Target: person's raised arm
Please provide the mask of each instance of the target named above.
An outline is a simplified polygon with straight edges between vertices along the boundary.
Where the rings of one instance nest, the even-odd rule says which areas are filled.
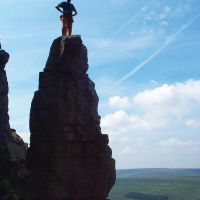
[[[73,16],[76,16],[78,14],[77,11],[73,11],[75,12],[71,15]]]
[[[73,10],[74,14],[73,12],[72,16],[76,16],[78,13],[73,4]]]
[[[61,10],[61,4],[59,4],[56,6],[55,7],[59,12],[64,13],[63,10],[62,8]]]

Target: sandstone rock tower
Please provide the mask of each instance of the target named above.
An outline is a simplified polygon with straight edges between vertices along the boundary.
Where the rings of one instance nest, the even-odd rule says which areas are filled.
[[[3,50],[0,50],[0,141],[5,141],[5,136],[6,137],[8,137],[10,130],[9,120],[8,109],[8,83],[5,68],[6,63],[7,63],[9,58],[9,54]],[[4,139],[2,139],[3,137]]]
[[[97,111],[98,101],[98,97],[95,90],[95,86],[86,73],[88,68],[87,50],[79,36],[74,37],[60,37],[53,42],[44,72],[40,72],[39,85],[39,90],[35,92],[31,107],[30,120],[31,141],[30,148],[27,159],[28,167],[31,173],[31,188],[28,195],[28,200],[105,200],[110,190],[115,182],[115,162],[112,158],[112,152],[108,144],[108,136],[101,133],[100,124],[100,118]]]
[[[0,176],[3,175],[4,177],[5,173],[7,176],[9,171],[8,160],[8,151],[6,143],[8,136],[9,138],[10,127],[9,123],[8,106],[8,85],[6,73],[5,68],[6,63],[7,63],[9,58],[9,54],[3,50],[0,50]],[[4,156],[7,155],[6,157]]]

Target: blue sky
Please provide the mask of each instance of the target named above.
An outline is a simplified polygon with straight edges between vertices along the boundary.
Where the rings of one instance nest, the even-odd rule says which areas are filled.
[[[116,160],[117,168],[164,167],[200,167],[200,162],[198,158],[200,151],[200,64],[199,50],[200,46],[200,0],[100,0],[74,0],[73,2],[78,11],[78,15],[75,18],[73,33],[81,35],[84,43],[88,48],[90,68],[88,72],[90,77],[96,84],[97,92],[100,98],[99,112],[102,117],[102,132],[108,134],[110,138],[110,145],[113,150],[113,155]],[[0,0],[0,37],[3,48],[9,52],[11,57],[7,67],[7,72],[10,89],[9,96],[10,100],[9,105],[10,123],[23,137],[27,142],[29,138],[29,130],[28,125],[30,104],[34,93],[38,86],[38,74],[44,68],[52,40],[60,36],[61,28],[59,20],[59,13],[53,8],[59,1],[36,0],[22,1]]]

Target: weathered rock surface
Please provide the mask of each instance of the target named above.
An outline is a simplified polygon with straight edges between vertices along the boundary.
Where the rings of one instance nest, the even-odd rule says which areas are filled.
[[[112,152],[108,144],[108,136],[101,133],[100,122],[100,117],[97,111],[98,101],[98,97],[95,90],[95,86],[86,73],[88,68],[87,51],[86,47],[83,45],[80,37],[60,37],[53,42],[44,72],[40,72],[39,85],[39,90],[35,92],[31,107],[30,118],[31,141],[27,161],[28,167],[31,172],[31,182],[24,195],[24,199],[35,200],[105,200],[110,190],[115,182],[115,162],[112,158]]]
[[[9,170],[8,151],[6,144],[6,140],[9,134],[10,127],[9,123],[8,108],[8,85],[6,73],[5,68],[5,66],[9,59],[9,54],[3,50],[0,50],[0,176],[8,176]]]
[[[0,50],[0,134],[1,142],[5,141],[5,137],[8,137],[10,129],[8,111],[8,85],[6,73],[5,68],[5,66],[9,59],[9,55],[6,51],[2,50]]]
[[[24,176],[26,171],[25,166],[26,149],[26,145],[20,137],[16,134],[15,130],[10,128],[8,110],[8,83],[5,68],[5,66],[9,59],[9,54],[3,50],[0,50],[0,200],[13,200],[17,198],[17,188],[19,188],[18,184]]]
[[[11,167],[9,159],[9,152],[7,146],[7,142],[9,137],[10,131],[9,119],[8,110],[8,85],[6,73],[5,68],[7,62],[8,62],[9,58],[9,54],[5,51],[1,49],[0,52],[0,199],[6,199],[4,200],[12,199],[10,193],[9,189],[10,187],[10,171]]]

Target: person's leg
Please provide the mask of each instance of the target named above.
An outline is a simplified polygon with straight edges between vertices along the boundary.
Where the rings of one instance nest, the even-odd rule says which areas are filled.
[[[65,27],[64,20],[64,16],[62,15],[60,16],[60,20],[62,23],[62,36],[66,35],[65,34],[65,30],[64,25]]]
[[[66,34],[68,37],[69,33],[69,18],[67,21],[67,32]]]
[[[66,17],[64,17],[63,20],[63,27],[62,32],[63,36],[67,35],[68,29],[68,21]]]
[[[72,31],[72,22],[70,21],[68,25],[68,33],[71,37]]]
[[[68,30],[66,24],[64,27],[63,25],[63,29],[62,32],[63,36],[67,35]]]
[[[71,36],[72,32],[72,19],[73,18],[69,17],[67,19],[67,35],[70,36]]]

